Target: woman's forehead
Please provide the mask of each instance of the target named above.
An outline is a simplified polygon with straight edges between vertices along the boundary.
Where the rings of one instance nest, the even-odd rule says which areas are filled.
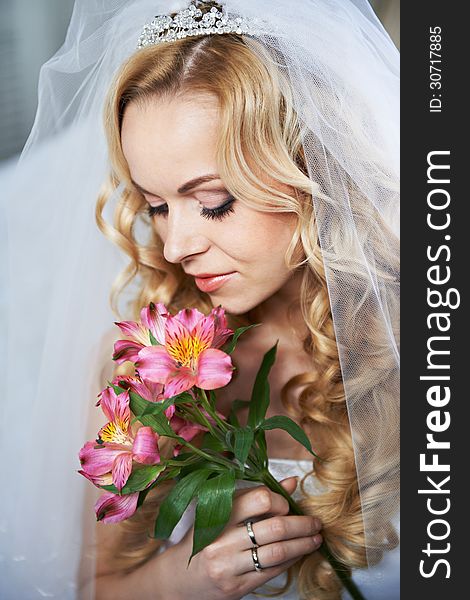
[[[142,187],[151,191],[153,182],[159,181],[159,188],[163,185],[172,193],[186,182],[201,175],[217,173],[216,155],[217,113],[217,106],[214,102],[204,104],[198,100],[192,101],[173,100],[131,104],[126,110],[123,120],[121,137],[123,152],[128,163],[132,178]]]

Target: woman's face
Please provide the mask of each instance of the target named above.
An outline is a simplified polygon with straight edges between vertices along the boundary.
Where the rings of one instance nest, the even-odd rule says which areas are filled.
[[[126,108],[122,128],[122,147],[133,181],[143,194],[149,205],[155,228],[164,245],[164,258],[171,263],[180,263],[187,275],[194,278],[199,289],[209,294],[214,306],[221,304],[232,314],[244,314],[281,290],[292,276],[285,264],[284,257],[296,226],[296,216],[292,213],[267,213],[255,210],[243,204],[240,200],[231,198],[218,174],[216,158],[217,103],[211,96],[167,101],[152,101],[144,104],[132,103]]]

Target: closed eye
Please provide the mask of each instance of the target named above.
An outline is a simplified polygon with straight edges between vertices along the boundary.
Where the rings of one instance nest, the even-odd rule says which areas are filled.
[[[234,196],[229,195],[224,202],[220,206],[213,208],[201,207],[200,215],[209,220],[221,220],[230,213],[234,212],[233,204],[235,200]],[[162,205],[154,206],[148,205],[147,209],[149,217],[160,216],[166,216],[168,213],[168,204],[160,204]]]

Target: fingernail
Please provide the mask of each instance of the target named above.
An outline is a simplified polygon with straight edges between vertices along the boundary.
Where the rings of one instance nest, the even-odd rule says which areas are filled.
[[[321,544],[323,540],[321,535],[319,534],[315,534],[317,535],[313,536],[313,540],[315,544],[319,545]]]
[[[290,485],[290,481],[293,479],[295,480],[295,484],[297,488],[299,477],[297,476],[291,476],[280,481],[281,484],[285,484],[286,482],[289,486]]]

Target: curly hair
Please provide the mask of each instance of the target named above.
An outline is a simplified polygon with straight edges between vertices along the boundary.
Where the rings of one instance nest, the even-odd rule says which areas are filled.
[[[302,347],[311,359],[311,370],[294,377],[285,384],[280,396],[286,410],[295,417],[314,443],[322,458],[301,481],[303,511],[321,518],[323,527],[322,533],[332,552],[349,569],[367,566],[362,511],[380,501],[386,484],[372,484],[359,496],[355,460],[327,284],[312,200],[312,190],[328,202],[323,181],[309,178],[305,162],[302,131],[283,72],[270,60],[260,43],[256,55],[240,35],[226,34],[221,36],[191,37],[145,48],[134,54],[119,71],[107,99],[105,121],[112,171],[97,202],[96,217],[101,231],[128,255],[130,262],[115,282],[111,295],[112,307],[118,315],[118,298],[131,281],[137,290],[130,304],[133,317],[137,319],[141,307],[152,301],[164,302],[172,312],[185,307],[196,307],[204,312],[212,308],[210,298],[199,290],[178,264],[171,264],[164,259],[162,243],[145,212],[145,200],[132,183],[120,140],[121,123],[127,105],[189,94],[210,94],[218,100],[220,111],[220,132],[217,143],[217,159],[221,178],[232,195],[256,210],[296,213],[297,226],[285,258],[288,267],[302,271],[299,306],[308,331]],[[169,485],[152,490],[143,505],[131,519],[118,525],[121,529],[121,540],[112,559],[112,569],[124,573],[137,568],[159,551],[161,542],[148,537],[162,500],[170,489]],[[383,337],[376,308],[371,303],[353,304],[353,290],[350,304],[356,306],[357,315],[351,314],[351,325],[370,347],[371,372],[375,373],[363,395],[387,394],[387,381],[395,377],[380,341]],[[380,214],[362,202],[360,190],[349,181],[351,207],[379,259],[377,277],[390,278],[398,271],[396,243]],[[328,563],[317,552],[303,558],[289,570],[286,588],[295,574],[299,597],[303,599],[335,600],[341,598],[341,586]],[[377,561],[383,552],[397,545],[397,536],[389,520],[381,524],[373,539]],[[374,482],[385,480],[381,475],[393,473],[398,457],[388,455],[386,443],[373,459]],[[292,193],[284,193],[260,180],[255,173],[269,172],[275,180],[288,186]],[[312,496],[306,490],[306,479],[313,475],[324,485],[325,494]],[[103,211],[111,196],[118,198],[112,226],[104,220]],[[389,415],[380,415],[392,429],[398,427],[398,413],[391,401]],[[335,231],[339,250],[347,254],[349,248],[340,231]],[[231,327],[249,323],[246,317],[228,315]],[[149,232],[146,240],[138,239],[141,231]],[[356,440],[359,446],[367,447],[367,440]]]

